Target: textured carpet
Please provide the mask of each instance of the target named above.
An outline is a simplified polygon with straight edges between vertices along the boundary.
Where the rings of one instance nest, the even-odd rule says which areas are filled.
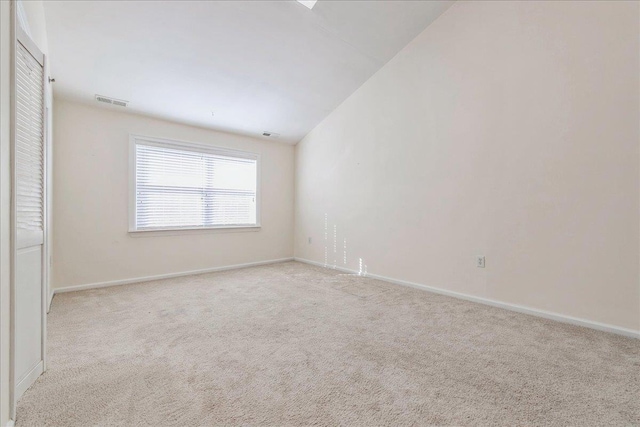
[[[176,426],[223,425],[287,426],[302,425],[399,426],[422,425],[640,425],[640,341],[524,315],[357,276],[349,275],[293,262],[288,263],[57,295],[49,317],[49,369],[24,395],[18,405],[17,426]]]

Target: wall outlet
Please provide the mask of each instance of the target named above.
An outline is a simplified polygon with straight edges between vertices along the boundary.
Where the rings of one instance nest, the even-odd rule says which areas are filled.
[[[485,268],[485,257],[483,256],[477,256],[476,259],[476,266],[479,268]]]
[[[311,244],[312,242],[312,237],[308,237],[308,243]]]

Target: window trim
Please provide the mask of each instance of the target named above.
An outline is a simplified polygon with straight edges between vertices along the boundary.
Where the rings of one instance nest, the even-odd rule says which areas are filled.
[[[129,134],[129,183],[128,232],[131,236],[150,235],[170,235],[217,231],[225,232],[240,231],[259,231],[261,227],[261,154],[220,147],[205,143],[201,143],[146,136],[135,134]],[[197,152],[256,160],[256,224],[227,226],[193,227],[172,227],[136,229],[136,146],[139,141],[146,145],[189,150]]]

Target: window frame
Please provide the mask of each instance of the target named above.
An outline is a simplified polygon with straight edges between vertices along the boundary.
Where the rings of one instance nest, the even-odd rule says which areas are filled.
[[[131,236],[142,235],[163,235],[186,234],[216,231],[259,231],[261,227],[261,158],[260,154],[215,146],[210,144],[146,136],[135,134],[129,134],[129,183],[128,232]],[[136,224],[137,205],[136,200],[136,174],[137,170],[136,147],[140,143],[144,145],[179,149],[196,152],[255,160],[256,164],[256,224],[243,225],[196,227],[170,227],[137,229]]]

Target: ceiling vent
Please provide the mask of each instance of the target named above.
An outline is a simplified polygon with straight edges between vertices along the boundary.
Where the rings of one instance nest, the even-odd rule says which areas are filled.
[[[280,134],[278,133],[266,131],[264,131],[262,135],[266,137],[277,138],[279,138]]]
[[[118,106],[125,107],[128,105],[128,101],[120,100],[96,94],[95,99],[99,102],[101,102]]]

